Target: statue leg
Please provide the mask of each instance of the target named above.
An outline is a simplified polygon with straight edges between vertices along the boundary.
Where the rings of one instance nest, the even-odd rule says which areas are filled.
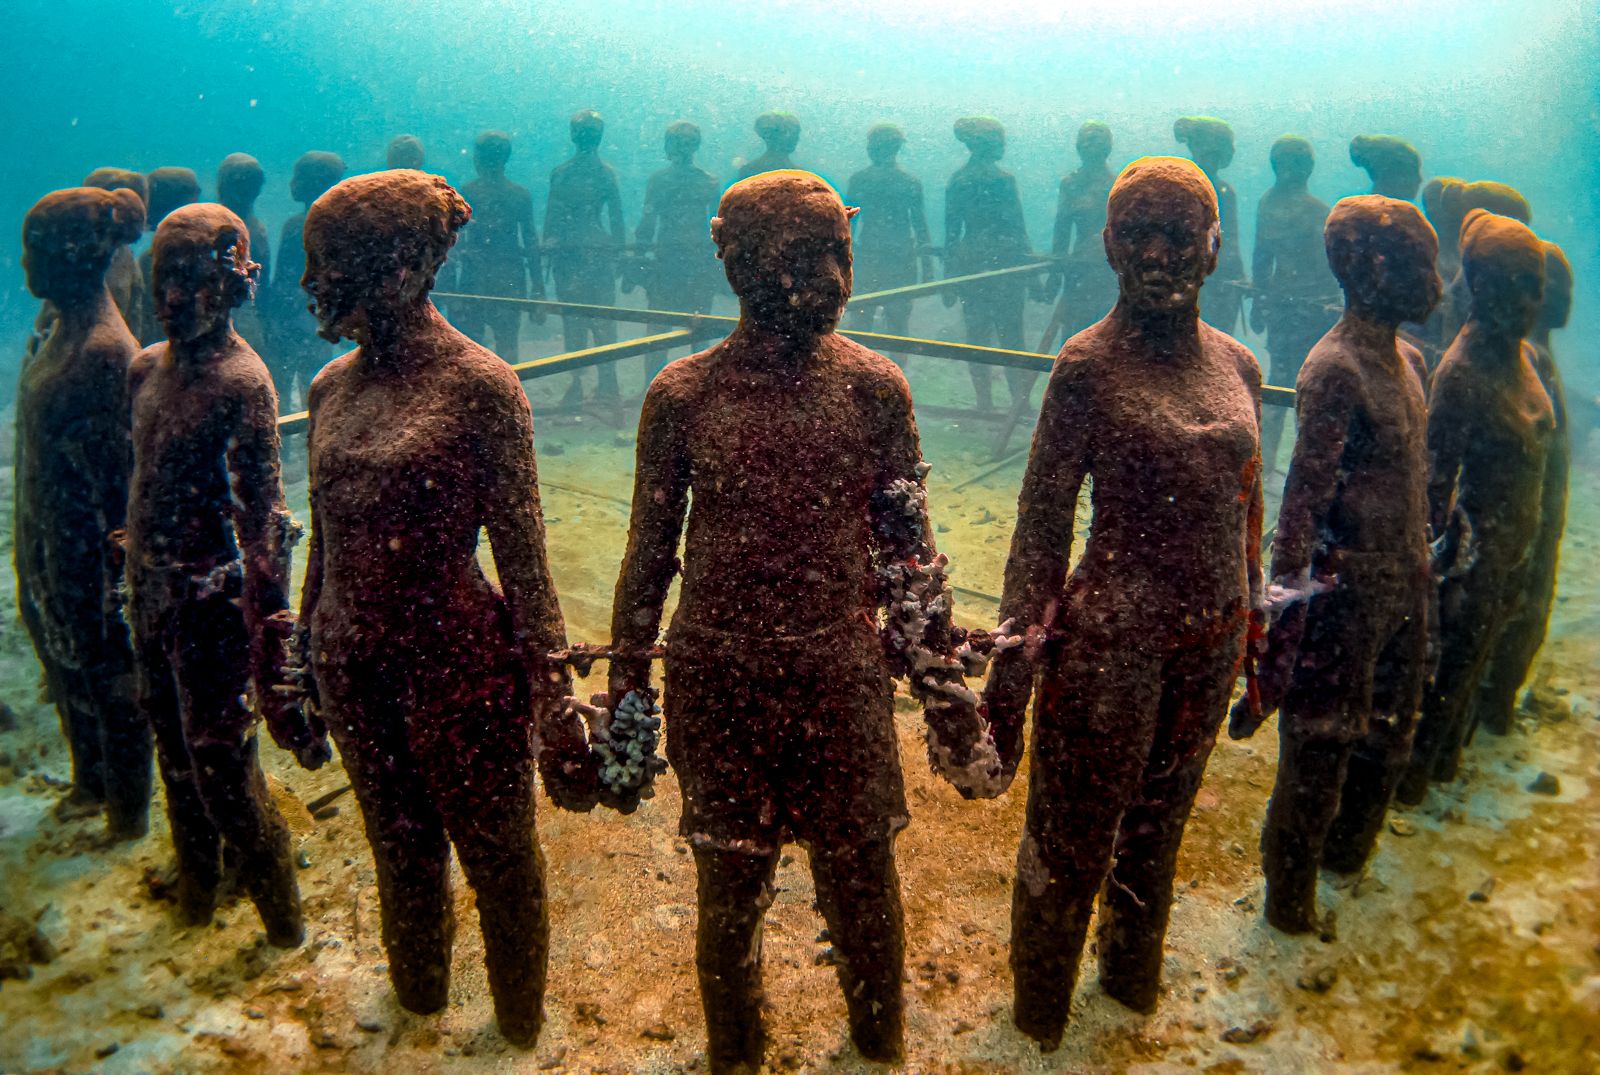
[[[495,352],[509,364],[516,364],[520,359],[520,335],[521,309],[507,304],[494,304],[496,309],[485,318],[485,323],[493,336]]]
[[[766,1038],[761,1017],[761,922],[776,893],[772,885],[778,859],[777,851],[720,850],[698,845],[694,851],[698,880],[698,915],[696,957],[702,1003],[707,1025],[709,1066],[713,1075],[752,1075],[761,1066]]]
[[[1075,654],[1054,658],[1043,672],[1036,706],[1027,811],[1013,892],[1011,962],[1014,978],[1014,1022],[1047,1051],[1057,1048],[1066,1025],[1094,898],[1108,870],[1118,827],[1129,800],[1135,795],[1154,735],[1159,698],[1160,659],[1112,642],[1084,639],[1073,643]],[[1104,660],[1106,651],[1118,654],[1115,660]]]
[[[997,296],[995,327],[996,346],[1016,350],[1026,350],[1023,333],[1025,298],[1025,289],[1013,282],[1007,282],[1007,286]],[[1029,397],[1039,375],[1027,370],[1007,368],[1005,377],[1012,406],[1022,406]]]
[[[535,829],[534,764],[528,718],[531,708],[516,676],[491,670],[466,686],[472,697],[453,700],[448,711],[413,719],[412,753],[422,764],[467,879],[475,894],[490,987],[501,1034],[514,1044],[529,1048],[537,1041],[542,1025],[548,954],[548,915],[542,862]]]
[[[304,939],[304,927],[289,833],[283,817],[271,799],[259,762],[254,713],[247,702],[250,667],[250,639],[237,600],[243,585],[236,577],[228,591],[190,602],[181,614],[174,669],[183,727],[204,805],[218,832],[240,854],[239,876],[261,916],[269,943],[279,947],[297,947]]]
[[[1559,533],[1553,543],[1548,534],[1541,534],[1526,571],[1529,584],[1524,595],[1519,595],[1516,613],[1510,618],[1488,662],[1484,677],[1473,703],[1473,722],[1496,735],[1508,735],[1513,725],[1517,696],[1527,678],[1546,636],[1555,594]]]
[[[969,287],[961,299],[961,304],[968,343],[982,346],[990,344],[994,331],[994,315],[991,296],[987,292]],[[977,410],[988,411],[993,409],[991,372],[988,367],[975,363],[968,363],[967,367],[974,388]]]
[[[1305,933],[1316,929],[1316,886],[1326,836],[1339,807],[1352,745],[1337,738],[1310,734],[1300,727],[1302,713],[1286,704],[1279,716],[1280,748],[1277,776],[1262,829],[1261,852],[1266,884],[1265,917],[1272,926],[1286,933]]]
[[[98,698],[98,708],[102,717],[104,756],[104,783],[108,829],[113,839],[136,839],[146,834],[153,784],[153,742],[150,724],[137,704],[131,648],[125,638],[118,638],[100,666],[91,676]]]
[[[377,870],[383,940],[390,967],[389,974],[401,1006],[424,1015],[442,1010],[448,1000],[450,957],[454,928],[448,880],[449,849],[442,820],[412,754],[403,728],[408,716],[399,703],[398,679],[353,662],[348,668],[319,668],[329,724],[359,802]]]
[[[182,920],[191,926],[209,923],[215,910],[221,875],[221,837],[209,813],[200,790],[197,770],[184,729],[182,711],[174,669],[176,642],[171,612],[143,618],[135,635],[139,707],[152,728],[160,772],[166,792],[167,811],[178,868],[177,899]]]
[[[1102,893],[1098,940],[1101,988],[1128,1008],[1144,1012],[1153,1011],[1159,995],[1161,967],[1177,856],[1182,836],[1229,701],[1239,666],[1241,638],[1231,637],[1215,645],[1174,655],[1162,671],[1152,739],[1119,826],[1110,873]]]
[[[1364,867],[1374,848],[1385,817],[1411,753],[1413,735],[1428,669],[1429,587],[1422,587],[1411,600],[1407,616],[1380,653],[1375,668],[1373,693],[1367,734],[1353,749],[1347,767],[1339,810],[1328,832],[1323,853],[1323,865],[1337,873],[1356,873]]]
[[[904,1007],[902,984],[904,961],[904,927],[892,835],[853,846],[809,847],[818,905],[840,958],[837,967],[838,978],[847,1003],[852,1040],[859,1052],[869,1060],[888,1063],[902,1056],[904,1044]]]

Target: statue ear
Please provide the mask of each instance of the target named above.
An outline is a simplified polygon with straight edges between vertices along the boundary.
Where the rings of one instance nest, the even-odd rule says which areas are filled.
[[[844,210],[847,220],[853,219],[860,211],[860,206],[846,206]]]

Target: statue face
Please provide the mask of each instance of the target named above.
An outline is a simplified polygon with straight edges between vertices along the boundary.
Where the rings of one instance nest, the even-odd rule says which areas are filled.
[[[85,264],[100,256],[103,239],[95,233],[88,219],[60,214],[55,218],[28,220],[25,225],[22,263],[29,291],[38,298],[53,300],[80,290],[84,287]]]
[[[1485,266],[1470,277],[1474,316],[1490,327],[1507,335],[1526,336],[1531,332],[1539,316],[1543,301],[1544,283],[1542,267],[1531,264],[1523,266]]]
[[[809,211],[790,214],[776,214],[746,225],[739,234],[729,235],[718,229],[720,252],[729,270],[730,283],[754,319],[764,327],[798,338],[817,336],[833,330],[841,316],[852,289],[852,254],[848,212],[839,206],[833,211]]]
[[[1442,297],[1443,284],[1435,266],[1436,260],[1409,246],[1388,256],[1384,284],[1385,296],[1395,313],[1397,321],[1419,323],[1430,315]]]
[[[319,335],[333,342],[343,339],[358,340],[368,325],[367,307],[369,300],[377,289],[372,284],[344,271],[340,266],[337,252],[330,252],[308,244],[306,252],[306,267],[301,284],[312,300],[309,308],[319,323]]]
[[[163,247],[159,249],[153,263],[153,302],[156,315],[169,339],[174,342],[189,342],[212,334],[227,324],[234,303],[229,283],[230,269],[214,249],[184,246],[176,248]]]
[[[1136,314],[1159,315],[1197,309],[1201,285],[1216,267],[1221,230],[1198,201],[1153,184],[1148,190],[1135,193],[1108,224],[1103,235],[1108,258],[1119,279],[1123,302]]]

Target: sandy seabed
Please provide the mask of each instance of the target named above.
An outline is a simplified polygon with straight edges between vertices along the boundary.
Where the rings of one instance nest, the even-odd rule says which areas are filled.
[[[927,771],[919,716],[903,697],[897,726],[913,821],[898,843],[907,924],[908,1072],[1264,1072],[1517,1071],[1575,1073],[1600,1071],[1600,564],[1600,470],[1578,465],[1554,627],[1516,734],[1473,743],[1462,780],[1393,815],[1372,864],[1359,880],[1324,879],[1319,896],[1337,924],[1327,937],[1290,938],[1264,925],[1257,837],[1276,762],[1275,727],[1215,750],[1182,850],[1159,1010],[1148,1018],[1123,1009],[1100,991],[1088,956],[1062,1049],[1046,1056],[1010,1025],[1009,904],[1027,772],[1002,800],[969,804]],[[181,928],[156,883],[172,857],[161,804],[143,841],[105,848],[99,819],[57,820],[69,764],[53,711],[37,701],[38,669],[13,609],[12,572],[0,572],[0,695],[18,718],[0,737],[0,909],[38,921],[56,956],[26,979],[0,982],[0,1071],[209,1072],[703,1072],[705,1039],[693,972],[694,870],[677,832],[678,792],[670,772],[635,816],[562,814],[541,798],[538,833],[547,859],[552,938],[546,1029],[533,1051],[510,1048],[495,1033],[471,893],[456,870],[457,935],[450,1006],[441,1016],[415,1017],[399,1009],[387,981],[372,860],[350,795],[314,819],[305,804],[346,783],[338,762],[309,774],[269,744],[263,760],[298,847],[309,940],[297,951],[269,949],[249,901],[229,903],[210,928]],[[602,641],[626,529],[634,416],[539,421],[540,472],[554,567],[571,638]],[[784,856],[764,944],[772,1071],[880,1072],[852,1051],[802,848]],[[956,566],[960,621],[990,627],[1012,524],[1021,460],[957,491],[988,467],[992,426],[922,417],[938,540]],[[912,360],[918,399],[965,399],[965,373],[932,360]],[[304,518],[303,458],[290,449],[291,500]],[[535,403],[554,401],[565,378],[534,384]],[[1555,795],[1526,790],[1542,772],[1557,778]],[[0,526],[9,544],[9,467]],[[624,385],[638,384],[637,359],[625,363]]]

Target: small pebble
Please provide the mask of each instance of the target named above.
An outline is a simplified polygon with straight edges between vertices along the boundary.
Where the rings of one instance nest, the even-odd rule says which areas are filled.
[[[260,1009],[251,1007],[245,1010],[246,1017],[253,1020],[260,1020],[265,1018],[265,1013]]]
[[[1541,771],[1527,787],[1527,791],[1533,794],[1549,796],[1555,796],[1560,794],[1560,783],[1557,777],[1546,771]]]
[[[1296,982],[1297,987],[1303,990],[1319,994],[1328,992],[1337,981],[1338,976],[1336,968],[1329,966],[1324,966],[1313,970],[1299,977]]]
[[[383,1023],[376,1019],[369,1018],[358,1020],[356,1024],[360,1030],[370,1033],[380,1033],[385,1029]]]
[[[669,1042],[675,1039],[675,1032],[664,1023],[658,1022],[646,1028],[640,1035],[646,1039],[663,1042]]]
[[[296,866],[300,869],[309,869],[312,863],[309,855],[303,850],[299,850],[296,856]]]
[[[105,1059],[117,1053],[120,1049],[120,1044],[116,1042],[112,1042],[102,1046],[95,1050],[95,1056],[99,1059]]]
[[[1416,831],[1414,824],[1403,817],[1394,817],[1389,820],[1389,829],[1395,836],[1406,837],[1414,835]]]
[[[161,1019],[164,1015],[164,1010],[161,1005],[153,1002],[147,1002],[139,1006],[136,1010],[137,1014],[143,1018],[150,1019]]]
[[[1258,1020],[1247,1026],[1231,1026],[1221,1034],[1221,1040],[1231,1044],[1251,1044],[1267,1036],[1272,1032],[1273,1024],[1266,1020]]]

